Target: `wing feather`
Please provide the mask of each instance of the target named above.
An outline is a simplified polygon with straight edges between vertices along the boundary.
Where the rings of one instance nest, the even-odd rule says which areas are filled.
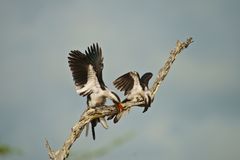
[[[93,68],[96,73],[96,75],[102,89],[105,89],[106,86],[103,80],[102,75],[103,65],[104,67],[103,60],[102,51],[100,47],[99,47],[97,43],[95,44],[97,45],[94,44],[87,48],[87,50],[85,52],[87,58],[89,62],[93,67]]]
[[[113,83],[116,88],[121,91],[124,91],[124,95],[128,94],[128,92],[130,92],[133,88],[134,84],[134,80],[131,73],[133,72],[129,72],[125,74],[116,79]]]
[[[149,80],[152,78],[153,74],[150,72],[145,73],[143,76],[142,76],[140,80],[141,84],[147,87],[148,87]]]
[[[68,61],[71,72],[72,70],[72,75],[76,85],[80,86],[86,84],[88,79],[88,61],[85,55],[79,51],[78,50],[74,50],[69,53]]]
[[[76,87],[76,90],[78,94],[84,96],[97,92],[105,87],[104,83],[102,79],[102,69],[101,64],[103,64],[103,60],[101,52],[101,49],[99,49],[98,45],[93,44],[92,46],[88,47],[87,51],[84,52],[87,54],[84,54],[78,50],[74,50],[69,53],[68,61],[70,69],[72,73],[73,79],[75,83]]]

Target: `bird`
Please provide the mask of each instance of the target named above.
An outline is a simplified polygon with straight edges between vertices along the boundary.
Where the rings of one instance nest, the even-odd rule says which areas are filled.
[[[140,77],[138,72],[134,71],[131,71],[127,73],[114,80],[113,83],[116,88],[121,91],[124,91],[124,95],[126,96],[126,99],[122,101],[122,103],[133,100],[137,100],[135,99],[140,96],[144,100],[144,104],[140,106],[144,106],[144,108],[143,113],[147,111],[150,106],[153,99],[152,98],[151,93],[148,86],[149,81],[152,77],[154,75],[150,72],[145,73],[140,79]],[[121,117],[123,113],[121,112],[117,114],[114,119],[114,123],[117,123]]]
[[[122,107],[121,105],[121,101],[118,95],[114,92],[108,89],[103,80],[102,73],[102,71],[104,67],[102,51],[98,44],[99,43],[93,44],[86,49],[88,50],[85,50],[85,54],[81,52],[78,50],[74,50],[70,51],[68,58],[68,61],[70,69],[71,70],[73,79],[75,83],[76,93],[83,97],[87,96],[87,106],[90,107],[97,107],[101,106],[105,104],[107,99],[108,99],[112,100],[114,104],[115,104],[119,107],[120,111]],[[92,134],[93,140],[95,140],[95,128],[98,122],[100,122],[104,128],[108,128],[107,122],[106,121],[104,117],[103,117],[92,120],[91,122]],[[86,136],[88,132],[88,125],[87,123],[86,130]]]

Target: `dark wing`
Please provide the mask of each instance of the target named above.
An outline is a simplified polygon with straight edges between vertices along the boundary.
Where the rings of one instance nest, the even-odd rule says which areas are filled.
[[[124,95],[126,95],[133,89],[134,83],[134,78],[132,76],[132,72],[129,72],[121,76],[115,80],[114,81],[113,83],[116,88],[121,91],[124,91]]]
[[[102,89],[105,89],[106,86],[105,86],[102,76],[102,71],[104,66],[103,61],[102,51],[100,47],[99,47],[97,43],[95,44],[97,45],[94,44],[89,47],[88,48],[85,52],[87,58],[90,64],[92,65],[97,77],[99,82]]]
[[[70,68],[72,72],[73,78],[75,82],[76,88],[77,93],[80,95],[85,96],[90,94],[94,92],[96,93],[105,88],[104,81],[103,83],[102,76],[103,60],[101,50],[98,46],[94,44],[90,47],[88,47],[88,51],[86,51],[86,55],[76,50],[70,52],[72,53],[69,53],[68,61]]]
[[[76,86],[82,86],[87,83],[88,77],[88,65],[89,67],[88,61],[86,55],[77,50],[74,50],[69,53],[68,61],[71,72],[72,70],[72,75]]]
[[[145,73],[142,77],[141,76],[140,83],[141,83],[145,86],[148,87],[149,80],[152,78],[153,74],[150,72]]]

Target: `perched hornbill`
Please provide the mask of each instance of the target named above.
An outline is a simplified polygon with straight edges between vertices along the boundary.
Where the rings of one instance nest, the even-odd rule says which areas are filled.
[[[143,113],[147,111],[151,104],[152,100],[151,92],[150,91],[148,87],[149,80],[150,80],[153,74],[149,72],[145,73],[140,79],[138,72],[133,71],[135,72],[129,72],[123,75],[116,79],[113,83],[115,87],[121,91],[124,91],[124,95],[126,95],[126,99],[122,101],[124,102],[129,101],[136,99],[139,95],[143,98],[144,102],[145,102],[143,106],[145,107],[143,111]],[[115,123],[118,122],[121,117],[122,113],[121,112],[115,116],[114,121]]]
[[[96,107],[101,106],[105,104],[107,98],[111,99],[118,107],[122,108],[120,101],[120,99],[117,94],[112,91],[109,90],[105,84],[102,77],[102,71],[104,66],[103,64],[103,60],[102,51],[98,44],[93,44],[85,50],[85,54],[77,50],[72,50],[69,54],[68,60],[69,66],[72,72],[73,79],[75,82],[76,90],[79,95],[83,96],[87,96],[87,103],[88,107]],[[108,127],[107,123],[104,117],[96,119],[95,119],[91,121],[93,139],[95,140],[95,132],[94,128],[97,124],[97,122],[100,122],[104,128],[108,128]],[[86,135],[88,131],[88,125],[86,126],[87,130]]]

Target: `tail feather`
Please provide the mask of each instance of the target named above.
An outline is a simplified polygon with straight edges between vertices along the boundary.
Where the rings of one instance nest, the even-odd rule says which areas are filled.
[[[124,111],[119,113],[114,117],[113,122],[116,123],[120,120],[122,116]]]
[[[95,128],[97,124],[97,121],[96,120],[92,120],[91,122],[92,134],[93,139],[94,141],[96,137],[95,132]]]
[[[108,125],[106,119],[104,117],[100,117],[99,120],[102,126],[106,129],[108,128]]]
[[[89,128],[89,124],[90,123],[86,124],[86,131],[85,136],[87,137],[88,136]]]

